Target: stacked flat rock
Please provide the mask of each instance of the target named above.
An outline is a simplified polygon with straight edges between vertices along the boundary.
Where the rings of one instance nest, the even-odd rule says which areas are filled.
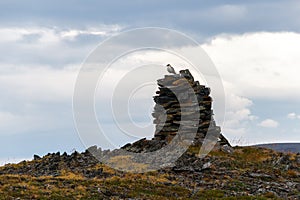
[[[182,134],[187,134],[192,131],[196,131],[196,135],[193,139],[193,144],[201,144],[208,131],[210,131],[209,133],[218,137],[218,140],[224,143],[228,143],[226,139],[221,134],[221,130],[218,125],[217,127],[213,117],[212,104],[212,99],[210,96],[210,88],[203,86],[197,81],[195,81],[189,70],[181,70],[179,74],[171,75],[167,75],[162,79],[158,80],[159,89],[154,97],[155,105],[153,114],[154,120],[154,124],[156,124],[156,129],[154,137],[154,140],[165,141],[168,143],[178,134],[179,128],[183,124],[185,129],[181,130]]]
[[[212,99],[210,96],[210,88],[200,85],[199,81],[194,81],[192,74],[187,70],[181,70],[179,74],[167,75],[162,79],[157,80],[159,89],[156,93],[157,95],[153,97],[155,102],[154,111],[151,115],[155,118],[153,122],[156,126],[154,137],[150,140],[142,139],[131,144],[127,144],[121,148],[131,152],[139,153],[144,152],[150,152],[155,151],[169,144],[173,140],[175,136],[179,136],[181,138],[175,141],[187,140],[194,146],[200,147],[208,134],[210,135],[209,139],[213,141],[218,141],[214,148],[219,148],[225,145],[231,146],[230,145],[226,138],[221,134],[221,130],[218,125],[217,127],[213,117],[212,104]]]

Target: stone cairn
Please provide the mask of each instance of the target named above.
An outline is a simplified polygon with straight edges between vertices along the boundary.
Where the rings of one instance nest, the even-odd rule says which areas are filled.
[[[198,127],[196,135],[193,142],[193,145],[198,145],[202,144],[204,138],[208,132],[218,137],[219,144],[222,145],[229,144],[225,137],[222,136],[220,127],[216,125],[213,115],[212,104],[212,99],[210,96],[210,88],[200,85],[199,81],[195,81],[190,71],[186,69],[179,72],[179,74],[167,75],[162,79],[157,80],[159,87],[159,89],[154,97],[155,105],[152,115],[154,118],[154,124],[156,124],[156,131],[153,140],[165,141],[168,143],[175,137],[178,132],[182,117],[188,120],[190,116],[200,111],[200,117],[194,123],[182,122],[186,124],[185,129],[194,128],[196,124]],[[189,100],[190,96],[188,94],[186,86],[188,82],[190,88],[192,88],[194,93],[193,96],[196,96],[199,110],[193,109],[192,100]],[[179,103],[178,98],[184,98],[185,103]],[[178,95],[185,95],[182,97],[178,97]],[[182,112],[183,109],[189,112]]]
[[[219,140],[215,147],[217,148],[226,145],[230,146],[230,145],[226,138],[221,134],[221,130],[218,125],[217,127],[213,117],[212,104],[212,99],[210,96],[210,88],[200,85],[199,81],[195,81],[188,69],[179,71],[179,74],[167,75],[162,79],[157,80],[159,89],[156,93],[157,95],[153,97],[155,102],[154,111],[151,115],[155,118],[153,122],[156,126],[154,137],[150,140],[142,139],[131,144],[127,144],[121,148],[131,152],[139,153],[155,151],[170,143],[178,133],[180,125],[184,124],[184,130],[179,134],[189,134],[196,131],[195,137],[191,137],[187,140],[191,141],[192,146],[200,147],[202,144],[207,133],[214,136],[211,140]],[[198,118],[188,121],[185,119],[190,119],[189,116],[199,116]],[[197,99],[196,104],[190,98],[192,97]],[[184,99],[184,104],[177,99]],[[193,90],[191,96],[188,91],[188,87],[190,91]],[[200,113],[198,115],[194,115],[196,111]],[[198,109],[194,109],[196,105]],[[186,121],[182,121],[183,117]]]

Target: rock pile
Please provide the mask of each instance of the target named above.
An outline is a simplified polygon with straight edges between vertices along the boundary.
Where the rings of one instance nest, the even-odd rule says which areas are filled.
[[[0,175],[5,174],[27,174],[38,177],[41,176],[54,176],[52,177],[60,176],[63,169],[64,170],[71,171],[75,173],[80,173],[87,178],[92,177],[96,177],[100,175],[104,176],[103,175],[100,169],[88,170],[92,167],[95,166],[100,162],[87,150],[84,152],[80,153],[76,151],[69,155],[65,151],[62,155],[60,152],[54,153],[49,153],[42,157],[35,155],[33,160],[27,162],[23,161],[16,165],[17,166],[12,168],[13,164],[9,164],[4,167],[0,168]]]
[[[155,102],[154,111],[151,115],[155,118],[153,122],[156,126],[154,138],[151,141],[143,139],[132,144],[127,144],[122,148],[128,150],[126,151],[137,152],[154,151],[171,142],[174,137],[180,133],[182,135],[195,134],[189,137],[192,141],[191,144],[195,146],[201,146],[206,135],[209,134],[215,137],[214,139],[219,141],[215,147],[220,147],[225,145],[230,147],[230,145],[226,138],[221,134],[221,130],[219,126],[217,126],[213,117],[212,103],[212,99],[210,95],[210,88],[200,84],[199,81],[196,81],[188,69],[179,71],[179,74],[167,75],[162,79],[157,80],[157,82],[159,89],[156,93],[157,95],[153,97]]]
[[[213,117],[212,104],[212,99],[210,96],[210,88],[200,85],[198,81],[195,81],[189,70],[181,70],[179,74],[171,75],[166,75],[164,78],[157,81],[159,86],[159,91],[156,92],[157,96],[154,96],[154,100],[156,104],[154,108],[154,113],[152,114],[154,118],[154,124],[156,124],[155,140],[165,140],[170,142],[178,132],[181,124],[185,125],[184,131],[188,131],[192,129],[196,126],[197,127],[196,131],[197,133],[194,139],[195,143],[201,144],[208,131],[213,132],[218,136],[220,135],[221,131],[220,127],[216,125]],[[182,119],[189,120],[184,122]]]

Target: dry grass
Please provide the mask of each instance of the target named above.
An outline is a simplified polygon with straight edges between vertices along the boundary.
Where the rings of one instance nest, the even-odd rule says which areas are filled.
[[[198,187],[196,182],[184,183],[178,174],[167,173],[156,171],[141,174],[129,173],[124,173],[113,169],[103,164],[98,164],[86,170],[94,170],[103,169],[103,176],[92,178],[85,178],[82,174],[73,172],[66,169],[60,170],[60,175],[56,177],[48,176],[35,177],[27,175],[0,175],[0,199],[14,199],[19,197],[23,199],[108,199],[130,198],[151,199],[275,199],[274,193],[267,193],[260,196],[255,196],[249,197],[245,196],[241,196],[237,198],[229,197],[227,191],[216,190],[216,189],[199,188],[195,191],[192,189]],[[238,179],[243,173],[260,171],[258,173],[273,174],[297,181],[299,181],[299,175],[297,170],[287,170],[275,169],[271,161],[278,158],[280,154],[270,150],[248,147],[237,147],[232,155],[219,151],[212,152],[208,155],[219,162],[218,166],[232,172],[234,176],[226,174],[218,179],[212,179],[210,172],[204,173],[200,180],[213,185],[219,185],[223,184],[228,185],[228,191],[241,191],[248,187],[250,183],[244,182]],[[132,161],[130,157],[113,158],[110,162],[125,168]],[[27,163],[11,164],[8,167],[17,168]],[[137,170],[144,169],[146,166],[136,163]],[[290,154],[290,160],[295,160],[295,154]],[[197,149],[190,148],[190,153]],[[218,171],[217,167],[210,170]],[[40,161],[31,161],[35,163]],[[190,188],[185,186],[189,184]]]

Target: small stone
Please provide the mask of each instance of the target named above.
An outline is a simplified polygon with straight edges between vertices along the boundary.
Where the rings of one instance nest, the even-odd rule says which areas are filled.
[[[225,146],[221,146],[221,151],[226,152],[224,153],[232,154],[234,151],[235,150],[231,147],[227,145],[223,145]]]
[[[202,171],[203,170],[207,169],[211,167],[211,162],[209,162],[205,163],[202,167]]]
[[[249,175],[254,178],[271,178],[271,176],[266,174],[254,173],[250,173]]]
[[[34,155],[33,158],[34,156],[34,160],[40,160],[42,158],[38,155]]]
[[[291,182],[287,182],[286,185],[287,187],[291,187],[295,184]]]
[[[295,189],[297,189],[297,191],[300,191],[300,183],[299,183],[295,185]]]
[[[263,188],[260,188],[256,191],[261,194],[261,193],[265,193],[267,191]]]

